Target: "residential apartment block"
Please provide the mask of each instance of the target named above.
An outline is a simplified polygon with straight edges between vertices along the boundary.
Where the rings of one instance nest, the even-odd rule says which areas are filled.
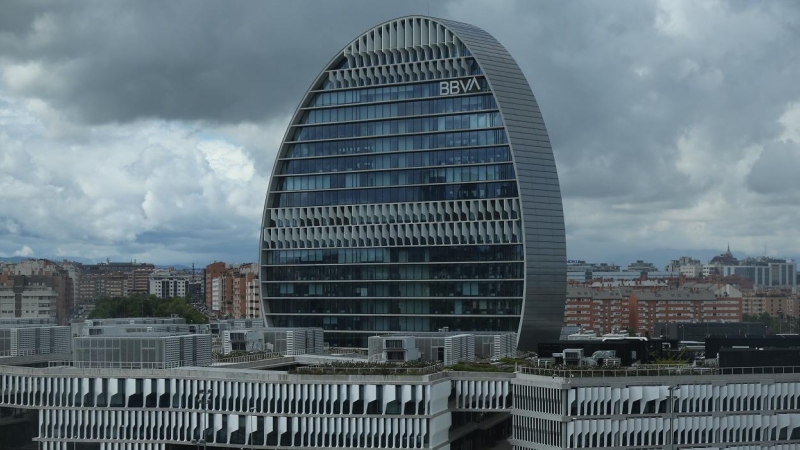
[[[569,285],[565,310],[564,325],[575,326],[601,334],[612,333],[631,329],[642,335],[655,333],[655,323],[690,322],[722,322],[741,321],[743,313],[741,292],[729,285],[721,286],[710,284],[691,283],[677,289],[668,285],[596,286]]]
[[[637,333],[645,334],[654,333],[656,323],[664,323],[694,321],[701,322],[734,322],[742,320],[742,297],[724,297],[711,290],[691,289],[676,289],[662,291],[634,291],[630,293],[630,308],[633,312],[631,326]]]
[[[800,297],[796,294],[778,291],[770,292],[756,292],[752,291],[745,294],[743,298],[743,313],[750,315],[757,316],[765,313],[773,317],[778,317],[800,319]]]
[[[187,270],[182,270],[168,269],[154,271],[149,276],[149,293],[160,298],[167,298],[180,297],[189,301],[194,300],[194,297],[200,295],[202,289],[196,289],[201,287],[203,283],[203,275]]]
[[[222,262],[216,262],[207,266],[205,278],[206,288],[206,303],[212,313],[216,314],[220,317],[239,318],[261,318],[261,307],[260,286],[257,267],[253,263],[228,266]]]
[[[42,260],[24,260],[18,263],[6,263],[0,264],[0,317],[11,318],[51,318],[60,324],[66,324],[71,315],[74,302],[74,278],[68,271],[62,268],[54,261]]]
[[[111,297],[121,297],[136,293],[148,294],[149,290],[149,276],[156,269],[153,264],[131,262],[129,263],[108,261],[104,263],[87,265],[77,265],[80,272],[80,296],[79,303],[84,304],[90,304],[99,299]]]

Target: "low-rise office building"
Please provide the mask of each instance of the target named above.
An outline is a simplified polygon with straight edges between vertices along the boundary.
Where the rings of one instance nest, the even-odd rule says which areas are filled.
[[[20,327],[33,326],[52,325],[56,325],[56,321],[51,318],[30,318],[0,317],[0,326],[9,326]]]
[[[319,328],[256,328],[250,329],[232,328],[221,332],[223,354],[228,354],[232,352],[270,352],[291,355],[322,353],[324,349],[323,330]]]
[[[182,317],[175,316],[171,317],[144,317],[116,318],[90,319],[83,321],[83,324],[87,326],[112,326],[138,324],[185,324],[186,320]]]
[[[211,364],[211,334],[186,324],[185,319],[178,317],[168,318],[131,318],[93,319],[74,324],[72,328],[73,342],[72,364],[77,367],[88,368],[170,368],[188,366],[207,366]]]
[[[183,334],[148,332],[132,332],[123,334],[110,336],[97,335],[73,337],[73,366],[83,368],[91,368],[164,369],[188,366],[210,366],[212,361],[211,346],[211,334]]]
[[[71,350],[71,343],[70,328],[66,326],[44,326],[29,324],[21,326],[0,324],[0,357],[12,357],[30,355],[59,354],[69,354]]]
[[[489,359],[507,357],[516,355],[516,333],[493,333],[489,332],[479,333],[444,332],[394,333],[368,338],[369,345],[368,352],[369,359],[373,361],[395,362],[420,360],[424,361],[441,362],[448,366],[460,362],[471,362],[477,359]]]
[[[190,333],[201,332],[210,330],[209,326],[197,325],[187,325],[185,318],[175,316],[173,317],[161,317],[157,318],[145,317],[119,318],[89,319],[81,321],[72,321],[71,326],[73,336],[83,336],[109,334],[122,334],[130,332],[177,332]]]

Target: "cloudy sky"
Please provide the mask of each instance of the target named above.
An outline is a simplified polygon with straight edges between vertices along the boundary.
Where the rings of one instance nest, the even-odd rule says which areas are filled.
[[[507,1],[490,0],[382,2],[378,1],[211,1],[45,2],[25,0],[0,3],[0,256],[72,257],[202,265],[214,260],[255,261],[263,203],[276,150],[296,104],[318,72],[336,52],[368,27],[397,16],[420,13],[473,23],[493,34],[519,62],[540,102],[553,145],[564,195],[569,258],[628,263],[635,256],[662,261],[689,252],[705,256],[730,246],[739,255],[800,256],[800,3],[793,1]]]

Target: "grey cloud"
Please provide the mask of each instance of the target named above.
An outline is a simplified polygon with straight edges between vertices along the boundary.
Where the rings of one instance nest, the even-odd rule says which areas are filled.
[[[3,216],[33,240],[25,242],[40,254],[49,246],[100,257],[114,252],[173,261],[254,257],[261,207],[276,148],[291,113],[317,72],[347,42],[372,25],[400,15],[426,13],[428,2],[351,1],[337,2],[4,2],[0,25],[0,110],[30,110],[35,118],[0,118],[9,143],[25,153],[0,152],[0,179],[18,180],[24,188],[0,193]],[[457,0],[431,3],[431,14],[472,23],[487,30],[507,46],[529,79],[548,126],[562,182],[571,257],[628,255],[651,248],[723,248],[728,241],[740,251],[757,251],[769,237],[771,247],[800,253],[782,233],[800,220],[790,193],[798,187],[790,172],[800,162],[789,144],[776,144],[787,127],[780,120],[790,105],[800,101],[800,45],[800,7],[797,2],[705,2],[683,1],[555,2]],[[255,169],[253,180],[236,182],[211,169],[196,145],[209,135],[240,149]],[[126,160],[111,164],[116,181],[80,168],[87,157],[92,164],[105,149]],[[159,127],[187,127],[200,137],[167,132],[153,143],[140,130],[160,134]],[[19,237],[0,236],[0,250],[9,254],[21,247]],[[14,198],[48,205],[37,212],[15,207]],[[51,166],[42,161],[69,151],[73,158]],[[90,211],[93,221],[82,222],[77,211]],[[45,105],[28,105],[38,98]]]
[[[0,55],[19,63],[40,62],[51,81],[43,85],[37,84],[20,88],[25,95],[40,97],[87,123],[127,122],[143,118],[158,118],[170,120],[207,120],[230,123],[267,119],[291,111],[324,62],[365,27],[392,17],[420,11],[422,2],[375,2],[366,7],[364,2],[344,1],[326,6],[316,2],[221,2],[186,1],[101,2],[74,2],[69,9],[61,3],[12,4],[0,25]]]
[[[784,129],[778,121],[788,103],[800,99],[800,85],[791,79],[800,73],[800,50],[796,44],[799,13],[796,2],[718,4],[720,10],[704,11],[706,6],[691,2],[664,2],[660,5],[687,9],[689,24],[671,34],[658,28],[665,15],[656,2],[615,2],[614,7],[598,2],[516,2],[515,21],[525,26],[504,27],[507,14],[468,14],[468,8],[452,8],[458,19],[479,23],[506,45],[525,71],[541,107],[553,144],[564,194],[570,256],[606,253],[609,258],[624,248],[635,252],[669,243],[678,247],[689,242],[701,248],[716,240],[720,246],[731,240],[754,251],[749,238],[798,219],[796,210],[783,201],[767,212],[750,203],[740,172],[750,147],[772,142]],[[783,238],[774,232],[774,248],[797,240]],[[750,221],[750,214],[756,214],[762,218]]]

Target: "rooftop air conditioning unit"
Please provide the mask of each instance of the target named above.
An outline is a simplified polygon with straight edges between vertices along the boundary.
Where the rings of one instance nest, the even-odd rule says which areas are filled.
[[[584,353],[583,349],[564,349],[563,351],[564,363],[568,365],[580,365],[584,357]]]
[[[550,367],[554,365],[555,363],[555,358],[536,358],[534,363],[536,367]]]
[[[608,357],[610,358],[605,358],[603,361],[603,366],[606,367],[620,367],[621,365],[621,358],[617,357]]]

